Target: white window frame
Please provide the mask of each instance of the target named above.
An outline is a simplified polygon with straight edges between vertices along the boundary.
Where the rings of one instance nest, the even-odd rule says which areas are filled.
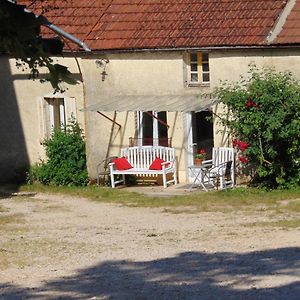
[[[141,146],[142,146],[143,142],[143,111],[138,111],[138,145]],[[153,123],[153,138],[152,136],[154,146],[158,146],[159,141],[158,130],[158,122],[157,118],[152,117]],[[153,116],[158,117],[158,115],[157,111],[152,111]]]

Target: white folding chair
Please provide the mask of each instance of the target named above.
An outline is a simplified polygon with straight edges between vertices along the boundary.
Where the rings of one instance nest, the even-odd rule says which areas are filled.
[[[228,187],[234,187],[235,179],[234,169],[235,155],[233,148],[225,147],[214,147],[212,151],[212,159],[210,160],[203,161],[203,164],[210,164],[210,167],[202,170],[202,181],[205,186],[209,185],[214,188],[226,189]]]

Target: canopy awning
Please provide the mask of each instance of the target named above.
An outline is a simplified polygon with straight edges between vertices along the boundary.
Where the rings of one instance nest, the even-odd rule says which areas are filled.
[[[120,111],[118,112],[127,111],[168,111],[172,112],[176,111],[181,112],[196,111],[200,111],[205,110],[209,108],[217,102],[217,98],[213,98],[211,94],[182,94],[180,95],[111,95],[108,97],[101,97],[101,101],[91,105],[81,110],[86,111]]]

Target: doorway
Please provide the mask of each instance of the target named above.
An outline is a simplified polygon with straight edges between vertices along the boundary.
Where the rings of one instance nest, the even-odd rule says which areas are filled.
[[[205,110],[206,111],[194,112],[194,111],[186,113],[186,126],[187,142],[186,147],[186,165],[187,179],[190,183],[194,181],[194,176],[188,167],[194,165],[194,157],[197,151],[204,149],[206,153],[206,159],[211,159],[212,151],[213,146],[214,148],[214,139],[213,124],[212,119],[213,115],[211,111]]]
[[[192,112],[192,139],[194,147],[194,153],[197,153],[200,149],[204,149],[206,153],[206,159],[210,159],[212,154],[212,149],[214,145],[213,133],[212,112],[208,111],[194,112]]]

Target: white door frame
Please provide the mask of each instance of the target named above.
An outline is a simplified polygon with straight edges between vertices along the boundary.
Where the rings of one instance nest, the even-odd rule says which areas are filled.
[[[186,168],[186,175],[187,181],[191,183],[192,182],[194,181],[194,177],[192,173],[189,169],[188,167],[194,164],[194,160],[193,141],[193,137],[192,118],[192,112],[186,112],[184,117],[185,121],[185,127],[184,125],[185,131],[185,146]]]

